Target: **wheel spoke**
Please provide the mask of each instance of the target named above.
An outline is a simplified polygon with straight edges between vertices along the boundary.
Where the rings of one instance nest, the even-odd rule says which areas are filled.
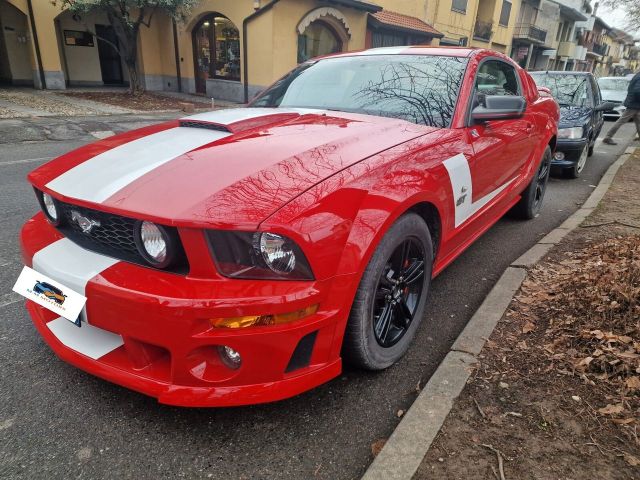
[[[422,277],[424,273],[424,261],[420,260],[415,260],[405,271],[403,275],[405,284],[410,285],[414,283]]]
[[[378,338],[383,345],[386,341],[386,337],[392,322],[391,321],[393,317],[393,307],[390,302],[387,302],[384,307],[380,315],[377,320],[375,327],[375,332]]]
[[[398,320],[402,320],[402,325],[398,325],[405,328],[412,322],[413,316],[411,311],[406,302],[406,299],[403,297],[399,299],[398,306],[400,311],[402,315]]]

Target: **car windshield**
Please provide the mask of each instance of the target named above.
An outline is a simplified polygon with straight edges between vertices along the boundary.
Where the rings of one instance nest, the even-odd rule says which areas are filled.
[[[541,72],[531,72],[531,75],[538,86],[543,86],[549,88],[553,96],[560,105],[587,106],[591,106],[588,93],[588,76],[584,75],[566,74],[556,74]]]
[[[599,85],[602,90],[627,91],[629,83],[629,79],[621,78],[601,78],[597,81]]]
[[[466,58],[439,56],[413,55],[364,55],[330,58],[302,64],[277,82],[251,103],[252,107],[286,107],[313,108],[360,113],[403,119],[414,123],[437,127],[448,127],[452,118],[467,62]]]

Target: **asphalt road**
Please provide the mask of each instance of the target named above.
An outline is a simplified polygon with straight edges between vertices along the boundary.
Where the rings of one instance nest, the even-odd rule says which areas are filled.
[[[427,316],[408,354],[397,365],[379,374],[348,370],[332,382],[292,399],[274,404],[240,408],[191,410],[161,406],[152,399],[92,377],[58,360],[35,331],[21,301],[9,292],[22,267],[17,238],[21,224],[37,210],[37,203],[24,175],[47,159],[88,141],[86,136],[64,141],[40,141],[16,144],[0,142],[0,405],[0,478],[217,478],[221,479],[304,478],[342,479],[359,478],[372,460],[371,443],[389,436],[398,422],[397,411],[407,409],[415,398],[417,384],[423,385],[507,265],[577,209],[624,146],[598,145],[580,180],[551,179],[542,215],[527,223],[504,218],[434,281]],[[632,123],[620,130],[618,138],[632,138]]]

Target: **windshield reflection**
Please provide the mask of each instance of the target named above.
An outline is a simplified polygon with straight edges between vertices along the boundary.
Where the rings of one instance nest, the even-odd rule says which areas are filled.
[[[250,105],[256,107],[282,107],[313,108],[351,112],[397,118],[424,125],[436,127],[448,127],[452,118],[467,61],[467,58],[419,55],[365,55],[357,56],[330,58],[303,64],[277,82]]]

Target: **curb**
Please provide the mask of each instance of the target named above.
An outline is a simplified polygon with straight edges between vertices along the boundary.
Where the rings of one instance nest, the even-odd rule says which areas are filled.
[[[469,379],[479,354],[525,278],[527,271],[544,257],[550,249],[584,221],[598,205],[610,187],[617,172],[637,148],[629,146],[608,169],[584,204],[558,227],[544,237],[508,267],[455,341],[445,357],[363,476],[361,480],[410,480],[416,472],[459,395]]]

